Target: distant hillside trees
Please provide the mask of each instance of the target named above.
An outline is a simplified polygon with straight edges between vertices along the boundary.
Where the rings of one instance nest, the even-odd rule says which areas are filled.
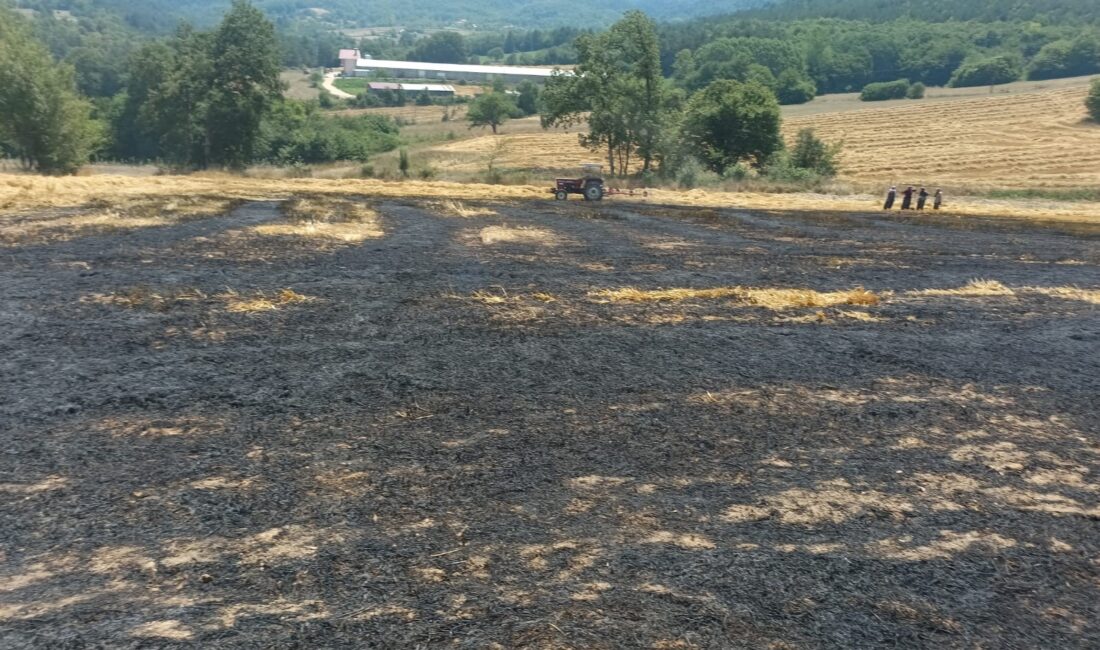
[[[793,43],[771,38],[746,37],[742,38],[721,38],[707,43],[694,52],[683,50],[678,53],[673,66],[674,78],[685,88],[692,91],[700,89],[719,79],[758,82],[772,90],[783,104],[806,103],[816,95],[816,86],[807,73],[807,62],[803,50]]]
[[[1100,122],[1100,78],[1092,81],[1089,94],[1086,99],[1086,108],[1094,121]]]
[[[418,42],[410,54],[410,59],[418,61],[440,63],[466,63],[469,58],[469,51],[466,45],[464,37],[459,33],[454,31],[442,31],[434,34]]]
[[[1031,62],[1028,72],[1028,78],[1037,80],[1087,75],[1100,72],[1100,37],[1085,35],[1072,40],[1061,40],[1046,44],[1039,51]]]
[[[56,174],[74,173],[86,162],[101,140],[100,126],[91,119],[91,105],[77,94],[74,71],[71,66],[54,63],[46,48],[32,37],[24,21],[0,7],[0,142],[5,150],[16,156],[28,167],[43,173]]]

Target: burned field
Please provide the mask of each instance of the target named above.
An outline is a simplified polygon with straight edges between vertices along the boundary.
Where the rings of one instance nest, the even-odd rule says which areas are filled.
[[[927,647],[1080,648],[1100,646],[1100,515],[1096,474],[1100,452],[1100,233],[987,221],[618,205],[362,202],[322,199],[215,206],[147,206],[115,219],[61,210],[0,219],[0,647],[782,648]]]

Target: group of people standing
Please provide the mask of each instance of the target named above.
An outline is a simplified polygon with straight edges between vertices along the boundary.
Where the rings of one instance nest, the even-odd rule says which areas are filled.
[[[909,186],[902,194],[902,198],[901,210],[908,210],[913,209],[913,196],[917,195],[916,210],[923,210],[930,195],[928,191],[922,186],[918,193],[913,186]],[[891,186],[888,191],[884,208],[884,210],[891,210],[895,202],[897,194],[897,190],[896,186]],[[933,209],[939,210],[943,202],[943,194],[941,189],[936,189],[933,199]]]

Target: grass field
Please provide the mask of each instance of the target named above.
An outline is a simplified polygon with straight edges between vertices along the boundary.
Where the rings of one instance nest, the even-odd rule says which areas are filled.
[[[665,193],[597,205],[536,199],[539,188],[415,182],[272,180],[202,175],[189,177],[0,178],[0,648],[537,648],[620,649],[955,647],[1092,649],[1097,647],[1100,389],[1100,230],[942,214],[911,216],[823,209],[821,196],[742,197],[707,193]],[[772,201],[768,210],[729,205],[740,200]]]

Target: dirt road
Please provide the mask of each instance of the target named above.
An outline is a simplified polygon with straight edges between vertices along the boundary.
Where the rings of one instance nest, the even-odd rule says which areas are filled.
[[[323,88],[333,96],[338,99],[355,99],[355,95],[353,95],[336,87],[334,83],[338,73],[333,72],[329,72],[324,75]]]
[[[473,206],[379,203],[381,237],[319,240],[315,224],[282,227],[278,204],[260,202],[223,216],[72,238],[8,240],[0,256],[0,647],[150,647],[613,648],[1097,647],[1100,415],[1100,232],[1016,228],[971,221],[543,203]],[[826,298],[860,286],[880,301],[828,304]],[[724,298],[653,290],[732,288]]]

